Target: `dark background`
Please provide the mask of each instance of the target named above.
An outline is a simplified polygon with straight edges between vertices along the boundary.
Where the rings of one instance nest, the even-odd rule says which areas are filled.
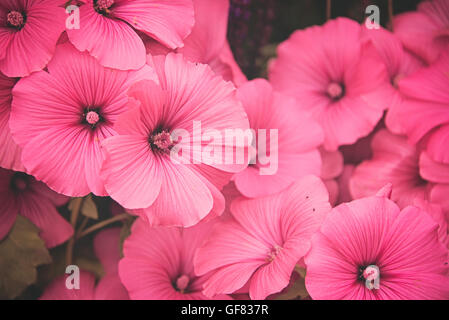
[[[303,29],[313,25],[323,25],[326,21],[326,6],[327,0],[231,0],[231,5],[229,19],[228,38],[236,59],[242,70],[250,79],[257,77],[266,77],[266,61],[275,55],[275,51],[277,44],[287,39],[292,32],[298,29]],[[369,4],[377,5],[380,9],[381,24],[386,27],[389,19],[389,9],[388,0],[331,0],[331,17],[345,16],[361,22],[366,18],[365,9]],[[415,9],[420,0],[393,0],[393,13],[396,14]]]

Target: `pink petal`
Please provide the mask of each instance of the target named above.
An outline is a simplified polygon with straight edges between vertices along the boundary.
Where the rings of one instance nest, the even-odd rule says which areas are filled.
[[[204,63],[208,63],[219,56],[225,44],[226,39],[229,5],[229,0],[218,0],[214,1],[204,0],[194,0],[195,19],[195,23],[191,33],[184,41],[184,47],[178,50],[178,52],[183,54],[189,61]]]
[[[95,236],[94,241],[94,248],[96,256],[100,261],[106,274],[112,274],[118,272],[118,263],[121,258],[119,244],[120,246],[120,228],[109,228],[101,231]]]
[[[79,8],[80,22],[80,28],[66,30],[71,43],[81,52],[86,50],[104,66],[121,70],[138,69],[142,67],[145,63],[145,48],[143,42],[131,26],[124,21],[110,18],[97,13],[93,7],[93,1],[88,1]]]
[[[0,145],[2,146],[0,150],[0,166],[4,168],[20,171],[24,171],[25,169],[22,164],[21,159],[21,150],[12,139],[9,126],[9,122],[12,97],[12,89],[16,83],[16,79],[9,78],[0,73]]]
[[[108,193],[114,199],[126,208],[131,209],[145,208],[153,204],[158,195],[161,188],[163,174],[160,167],[160,159],[156,158],[151,151],[148,142],[146,138],[141,136],[119,135],[104,140],[102,144],[107,154],[106,159],[102,166],[100,175],[105,182],[105,187]]]
[[[4,59],[0,53],[0,71],[6,75],[12,77],[21,77],[29,75],[33,72],[42,70],[47,64],[53,55],[55,50],[56,44],[61,34],[64,30],[66,17],[65,11],[60,5],[64,2],[59,0],[57,1],[46,0],[27,3],[26,14],[26,22],[23,28],[19,31],[8,34],[9,42],[5,42],[5,49],[0,51],[5,53]],[[1,27],[0,38],[3,45],[6,31]]]
[[[113,16],[126,22],[135,29],[140,30],[165,45],[173,49],[179,47],[183,47],[183,40],[191,31],[194,24],[194,9],[192,0],[173,0],[168,2],[159,0],[138,0],[132,1],[122,0],[118,0],[116,6],[112,11]]]

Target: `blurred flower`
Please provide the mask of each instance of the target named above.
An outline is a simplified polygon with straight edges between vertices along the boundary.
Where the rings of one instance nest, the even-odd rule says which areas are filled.
[[[316,26],[297,31],[286,41],[280,44],[278,48],[278,58],[271,62],[269,69],[269,77],[274,89],[295,97],[298,101],[300,107],[310,112],[315,119],[322,125],[325,135],[324,147],[330,151],[336,150],[340,145],[351,144],[372,131],[388,106],[394,92],[390,84],[389,78],[383,62],[371,43],[361,43],[361,36],[362,27],[354,21],[344,18],[339,18],[328,22],[323,26]]]
[[[118,263],[120,259],[119,245],[120,233],[120,228],[111,228],[103,230],[96,235],[94,239],[94,246],[95,254],[102,264],[105,274],[96,285],[95,276],[89,272],[82,270],[80,272],[80,278],[79,289],[67,289],[66,282],[67,275],[60,276],[51,283],[45,290],[39,300],[129,300],[128,294],[121,282],[118,273]]]
[[[131,234],[124,242],[124,257],[120,262],[119,269],[120,277],[128,291],[131,299],[170,300],[204,300],[209,298],[201,293],[206,276],[196,276],[193,267],[193,256],[196,250],[207,238],[214,222],[202,222],[191,228],[163,227],[152,227],[140,218],[133,225]],[[214,299],[231,299],[225,295],[217,295]]]
[[[421,69],[410,76],[401,80],[399,84],[400,91],[406,98],[401,107],[397,113],[398,120],[411,142],[415,144],[421,141],[425,141],[427,154],[435,161],[449,164],[449,150],[448,146],[449,134],[449,52],[445,52],[438,60],[429,67]]]
[[[0,71],[0,147],[0,167],[20,171],[25,171],[25,170],[21,161],[21,148],[13,141],[9,126],[9,121],[11,108],[12,94],[12,89],[17,81],[15,78],[9,78],[5,76]]]
[[[69,198],[51,191],[44,183],[37,181],[32,177],[22,172],[16,172],[0,168],[0,203],[2,204],[0,208],[0,240],[6,236],[13,225],[18,214],[24,216],[36,225],[40,230],[40,237],[44,240],[47,247],[53,247],[62,243],[72,236],[73,232],[73,228],[58,212],[56,207],[64,205],[69,199]]]
[[[305,112],[299,110],[296,100],[273,91],[269,82],[263,79],[256,79],[241,85],[237,91],[237,97],[242,103],[249,118],[250,126],[256,135],[253,145],[256,149],[256,162],[250,165],[243,171],[234,175],[233,179],[238,190],[246,197],[256,197],[265,196],[277,193],[286,188],[305,175],[312,174],[319,176],[321,169],[321,161],[318,147],[322,144],[324,136],[321,127]],[[277,139],[271,139],[271,130],[277,130]],[[272,174],[263,174],[262,168],[268,169],[273,170]],[[260,140],[264,141],[266,145],[260,144]]]
[[[449,0],[429,0],[420,2],[417,11],[408,12],[397,15],[393,21],[393,27],[395,35],[400,39],[406,49],[409,50],[420,57],[429,64],[435,61],[449,43]]]

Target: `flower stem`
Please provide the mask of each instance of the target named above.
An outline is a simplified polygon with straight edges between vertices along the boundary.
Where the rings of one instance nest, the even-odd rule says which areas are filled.
[[[388,5],[389,21],[389,27],[390,31],[393,31],[393,21],[394,11],[393,0],[388,0]]]
[[[126,213],[125,213],[118,215],[106,220],[100,222],[90,227],[79,233],[77,237],[75,238],[79,239],[89,234],[106,226],[115,222],[120,221],[129,217],[130,215]]]
[[[331,19],[332,13],[331,15],[332,9],[332,0],[326,0],[326,19],[327,21]]]
[[[81,207],[83,200],[83,198],[77,198],[73,200],[74,202],[73,209],[71,213],[70,220],[71,226],[72,224],[73,229],[75,229],[77,221]],[[73,235],[69,240],[67,245],[66,256],[66,264],[67,266],[72,264],[73,252],[74,245],[75,241],[75,236]]]

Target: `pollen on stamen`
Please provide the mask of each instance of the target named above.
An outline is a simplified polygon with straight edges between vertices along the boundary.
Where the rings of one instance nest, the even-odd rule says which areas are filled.
[[[89,111],[86,115],[86,122],[91,125],[95,125],[99,122],[100,118],[99,114],[97,112],[93,111]]]
[[[164,130],[164,131],[158,133],[152,136],[151,141],[152,145],[156,146],[158,149],[163,150],[169,150],[173,145],[173,141],[169,132]]]
[[[330,98],[334,99],[338,99],[342,97],[343,95],[344,90],[342,85],[336,82],[332,82],[328,85],[327,89],[327,93]]]
[[[280,246],[276,245],[274,245],[269,252],[266,258],[267,263],[268,262],[272,262],[280,252],[283,249]]]
[[[181,275],[181,276],[177,278],[176,283],[176,289],[182,293],[184,293],[188,286],[190,281],[190,278],[186,275]]]
[[[22,179],[16,179],[14,182],[14,184],[17,189],[18,190],[22,191],[26,189],[27,187],[27,182]]]
[[[114,0],[97,0],[96,4],[95,5],[95,9],[100,12],[108,12],[108,9],[114,4]]]
[[[23,27],[24,23],[24,19],[23,14],[17,11],[12,11],[7,14],[7,23],[11,26],[16,28],[20,28]]]

